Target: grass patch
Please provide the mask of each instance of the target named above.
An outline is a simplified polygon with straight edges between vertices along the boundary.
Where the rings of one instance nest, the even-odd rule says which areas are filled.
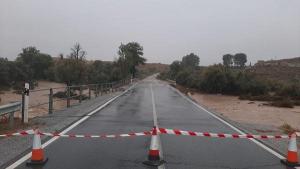
[[[285,123],[278,128],[281,130],[286,134],[290,134],[296,131],[297,130],[293,128],[293,127],[286,123]]]

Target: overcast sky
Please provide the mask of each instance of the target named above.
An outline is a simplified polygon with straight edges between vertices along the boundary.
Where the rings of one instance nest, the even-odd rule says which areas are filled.
[[[42,52],[56,56],[60,53],[68,54],[73,44],[79,42],[88,53],[87,59],[112,60],[117,57],[118,46],[122,43],[137,41],[144,47],[144,56],[151,62],[171,63],[185,55],[192,52],[200,56],[200,65],[205,65],[222,62],[222,54],[243,52],[247,54],[250,61],[287,58],[300,56],[300,0],[0,0],[0,57],[5,57],[14,60],[23,47],[35,46]]]

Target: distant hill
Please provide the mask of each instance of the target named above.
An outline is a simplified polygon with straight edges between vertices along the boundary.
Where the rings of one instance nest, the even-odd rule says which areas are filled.
[[[300,57],[296,57],[296,58],[285,59],[277,60],[262,61],[258,61],[255,65],[256,66],[273,66],[290,67],[300,67]]]
[[[254,66],[250,68],[250,71],[262,78],[273,80],[278,80],[284,82],[289,81],[293,81],[295,80],[300,81],[300,57],[295,57],[297,58],[286,59],[276,60],[262,61],[258,61]]]
[[[138,70],[138,76],[142,78],[155,73],[163,72],[168,70],[169,66],[170,65],[158,63],[147,63],[143,65],[139,65],[137,68]]]

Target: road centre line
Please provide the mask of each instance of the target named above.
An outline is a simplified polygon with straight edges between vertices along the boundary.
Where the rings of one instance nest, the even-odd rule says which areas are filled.
[[[158,125],[157,115],[156,108],[155,99],[153,90],[152,83],[150,83],[151,95],[153,115],[153,119],[154,125],[155,127],[159,128]],[[160,136],[158,134],[159,147],[160,151],[160,155],[163,160],[163,152],[161,142]],[[165,165],[163,164],[159,166],[158,165],[158,169],[165,169]]]

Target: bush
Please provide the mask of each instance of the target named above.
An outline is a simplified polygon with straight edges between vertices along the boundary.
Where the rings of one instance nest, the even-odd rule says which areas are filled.
[[[300,100],[300,84],[299,82],[297,83],[290,83],[285,85],[276,92],[277,95],[282,96],[291,97],[291,98],[296,100]]]
[[[284,99],[286,100],[276,101],[274,101],[270,104],[273,106],[277,107],[292,108],[294,107],[294,105],[292,101],[288,99]]]
[[[293,101],[293,104],[296,106],[300,106],[300,100],[296,100],[298,101]]]
[[[53,93],[53,97],[60,98],[67,98],[67,91],[59,91],[54,94]],[[70,91],[70,97],[77,96],[75,95],[77,94],[72,91]]]
[[[178,61],[174,61],[170,66],[169,72],[162,74],[160,74],[159,78],[170,79],[174,79],[175,77],[177,83],[186,87],[192,88],[199,89],[203,92],[212,93],[219,93],[224,94],[239,95],[241,99],[255,100],[262,101],[270,101],[272,106],[283,107],[292,107],[295,105],[300,105],[300,80],[296,81],[283,83],[273,80],[274,81],[262,79],[258,76],[250,71],[244,69],[240,69],[232,68],[221,65],[215,65],[207,67],[187,67],[182,65],[182,62]]]
[[[202,74],[202,81],[199,88],[205,92],[212,93],[234,94],[238,93],[239,89],[236,82],[236,76],[234,71],[228,68],[219,65],[215,65],[215,66],[208,67]]]
[[[168,75],[167,72],[162,72],[156,77],[159,79],[164,80],[168,79]]]
[[[187,70],[183,70],[178,73],[176,78],[176,82],[179,84],[183,85],[187,85],[189,80],[189,76],[191,73],[191,71],[186,69]]]
[[[286,123],[285,123],[278,128],[282,130],[284,130],[282,131],[286,134],[290,134],[296,131],[293,127]]]

